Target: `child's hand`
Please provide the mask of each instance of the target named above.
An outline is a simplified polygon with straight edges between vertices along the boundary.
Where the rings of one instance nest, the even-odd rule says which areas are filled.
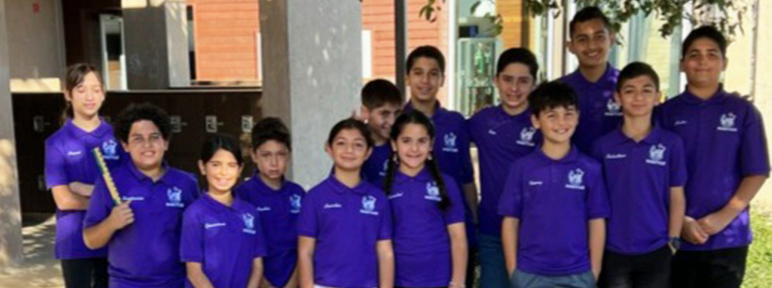
[[[702,218],[697,221],[702,229],[709,235],[714,235],[720,232],[725,229],[733,219],[732,217],[727,217],[720,212],[712,213]]]
[[[111,227],[116,230],[119,230],[125,227],[134,222],[134,215],[129,205],[130,205],[131,201],[126,201],[114,207],[109,215],[107,220]]]
[[[682,231],[682,238],[687,241],[694,244],[703,244],[707,241],[709,237],[708,233],[704,231],[700,224],[694,219],[690,217],[686,216],[684,220]]]

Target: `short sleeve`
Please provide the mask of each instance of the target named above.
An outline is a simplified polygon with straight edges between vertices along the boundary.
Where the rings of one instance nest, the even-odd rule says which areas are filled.
[[[758,175],[769,175],[770,169],[769,158],[763,121],[762,117],[757,109],[750,104],[749,111],[746,115],[741,142],[740,153],[740,171],[743,176]]]
[[[381,206],[381,211],[380,224],[378,236],[378,240],[387,240],[392,239],[392,235],[393,231],[392,230],[393,226],[392,221],[391,208],[388,200],[383,196],[382,202],[386,204]]]
[[[445,188],[447,192],[450,202],[450,206],[447,207],[444,213],[444,218],[446,225],[450,225],[455,223],[464,222],[465,220],[465,210],[463,199],[461,195],[462,194],[454,180],[450,177],[445,177],[443,174],[443,179],[445,183]]]
[[[194,262],[203,263],[204,259],[204,230],[197,216],[198,216],[195,209],[188,209],[183,215],[181,234],[180,253],[181,262]]]
[[[45,177],[47,189],[50,189],[55,186],[63,185],[67,185],[71,182],[67,174],[66,163],[64,157],[61,152],[57,149],[53,143],[47,141],[45,147]]]
[[[318,236],[318,224],[317,213],[312,194],[308,194],[303,198],[302,203],[301,210],[300,214],[298,218],[298,232],[300,236],[305,236],[315,238]]]
[[[607,218],[610,216],[610,206],[606,189],[600,167],[598,164],[597,167],[592,167],[588,170],[590,178],[588,178],[590,186],[588,185],[589,190],[587,194],[587,215],[588,219]]]
[[[688,175],[687,171],[685,150],[683,141],[680,137],[676,135],[673,144],[672,151],[669,157],[671,157],[669,166],[670,172],[669,170],[670,187],[682,187],[686,185]]]
[[[100,177],[96,182],[90,200],[89,207],[84,218],[83,227],[87,228],[98,224],[108,217],[114,205],[113,201],[105,184],[104,180]]]
[[[507,216],[517,218],[521,218],[522,214],[522,179],[523,177],[519,160],[511,166],[504,184],[502,193],[499,200],[498,211],[501,216]]]

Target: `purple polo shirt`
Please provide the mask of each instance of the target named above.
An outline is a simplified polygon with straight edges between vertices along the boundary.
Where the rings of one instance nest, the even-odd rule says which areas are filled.
[[[439,165],[441,172],[451,176],[456,182],[463,195],[463,185],[474,182],[474,173],[470,153],[470,139],[464,118],[461,113],[454,111],[450,111],[440,106],[439,100],[435,104],[434,114],[430,117],[435,129],[435,136],[432,154]],[[471,212],[465,197],[463,197],[466,214],[466,224],[468,241],[470,246],[476,246],[476,231]],[[413,111],[412,103],[408,102],[402,111]]]
[[[457,223],[463,223],[465,218],[462,198],[453,178],[443,173],[442,178],[445,184],[450,204],[444,211],[437,206],[441,200],[439,189],[436,182],[429,171],[425,169],[412,178],[400,172],[396,173],[389,201],[391,206],[394,224],[393,233],[396,273],[396,286],[407,287],[444,287],[450,282],[452,274],[452,264],[450,240],[447,226]]]
[[[184,287],[185,266],[180,262],[179,251],[181,228],[184,209],[198,197],[199,192],[195,178],[190,174],[168,166],[163,176],[156,182],[139,172],[131,160],[125,164],[110,171],[123,201],[132,200],[130,206],[134,214],[135,222],[114,233],[108,244],[110,287]],[[100,179],[96,184],[83,224],[85,228],[97,225],[108,217],[114,205],[104,182]]]
[[[110,169],[119,166],[128,156],[114,136],[112,127],[104,121],[93,131],[87,132],[74,125],[71,120],[67,120],[63,127],[48,138],[45,143],[45,173],[46,185],[48,189],[61,185],[68,185],[73,182],[80,182],[86,184],[94,184],[97,179],[101,178],[101,173],[91,152],[93,148],[100,147],[106,163]],[[57,221],[56,228],[55,253],[56,259],[77,259],[107,256],[107,249],[90,250],[84,244],[82,234],[82,223],[86,210],[68,210],[64,211],[57,209],[56,214]]]
[[[638,143],[628,137],[619,129],[599,138],[593,147],[593,156],[602,163],[606,186],[609,196],[611,212],[607,225],[606,249],[620,254],[636,255],[652,252],[667,244],[669,236],[670,187],[684,187],[687,175],[683,143],[680,137],[655,125],[650,134]]]
[[[686,202],[686,215],[698,219],[723,208],[735,193],[742,179],[747,176],[756,175],[768,175],[770,170],[769,159],[761,114],[750,102],[720,89],[709,100],[702,100],[687,91],[659,106],[657,112],[659,123],[666,129],[673,131],[683,139],[686,153],[688,176],[685,188]],[[749,221],[749,213],[747,209],[742,212],[721,232],[710,237],[707,243],[698,246],[684,241],[683,250],[711,250],[746,246],[751,243],[752,237]]]
[[[303,201],[298,227],[299,235],[314,238],[316,242],[314,257],[314,284],[335,287],[378,287],[378,263],[376,245],[378,241],[392,239],[392,220],[388,199],[382,190],[365,181],[353,188],[349,188],[337,180],[333,175],[310,190]]]
[[[180,246],[180,258],[182,262],[196,262],[201,264],[204,273],[215,287],[246,287],[249,281],[253,266],[253,260],[266,255],[266,244],[261,226],[260,216],[254,206],[236,197],[230,208],[215,200],[207,193],[191,204],[185,211],[183,216],[182,235]],[[186,281],[186,287],[193,287],[190,281]]]
[[[608,218],[610,209],[606,192],[603,183],[601,167],[598,162],[582,154],[574,146],[566,157],[559,160],[554,160],[548,157],[539,149],[515,162],[509,172],[499,206],[500,215],[519,218],[518,269],[528,273],[546,276],[562,276],[587,272],[591,270],[588,237],[589,219]]]
[[[508,171],[514,161],[534,151],[541,139],[541,133],[532,126],[530,118],[531,114],[529,109],[515,116],[508,115],[500,105],[495,107],[489,107],[480,111],[468,120],[467,124],[471,138],[478,148],[479,165],[480,169],[481,201],[479,209],[479,232],[490,235],[500,235],[502,217],[498,214],[497,207]]]
[[[362,175],[367,181],[378,187],[383,187],[383,180],[386,175],[389,160],[392,150],[388,141],[382,145],[375,146],[369,158],[367,159],[362,168]]]
[[[271,284],[276,287],[283,287],[289,280],[296,267],[298,238],[297,225],[301,207],[302,199],[305,195],[304,188],[290,181],[284,181],[279,191],[267,186],[256,173],[251,179],[236,187],[234,191],[237,196],[255,206],[258,212],[266,245],[267,255],[263,258],[264,270],[264,275]]]
[[[594,141],[606,134],[618,128],[622,120],[622,111],[620,106],[615,103],[613,97],[616,87],[619,70],[608,63],[606,70],[602,77],[595,83],[590,82],[582,75],[578,69],[574,72],[563,77],[559,80],[572,87],[577,94],[580,114],[579,123],[573,136],[572,143],[578,147],[582,153],[590,153]]]

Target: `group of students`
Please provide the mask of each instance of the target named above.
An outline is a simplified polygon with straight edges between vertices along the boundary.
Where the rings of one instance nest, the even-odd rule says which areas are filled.
[[[46,141],[46,180],[57,204],[56,252],[68,287],[472,287],[476,263],[479,258],[481,287],[740,287],[751,237],[748,205],[766,179],[770,169],[761,115],[748,100],[724,90],[719,79],[726,66],[726,39],[714,27],[698,27],[684,40],[680,65],[687,78],[686,91],[660,105],[659,76],[649,65],[635,61],[620,71],[608,63],[608,53],[615,41],[609,20],[595,6],[579,10],[570,24],[569,50],[580,60],[578,70],[560,79],[537,85],[538,64],[535,56],[525,48],[506,49],[498,59],[495,81],[502,104],[481,109],[466,121],[461,114],[441,107],[436,97],[444,81],[445,62],[440,50],[430,46],[419,46],[408,55],[406,82],[411,95],[407,105],[399,90],[387,80],[372,80],[363,87],[361,116],[340,121],[331,130],[324,149],[334,163],[330,176],[307,192],[284,176],[292,150],[289,130],[276,118],[265,118],[253,126],[251,156],[257,171],[247,181],[239,184],[244,162],[239,142],[229,135],[213,135],[203,144],[198,166],[207,183],[202,194],[193,175],[165,165],[163,158],[172,134],[168,115],[151,104],[132,105],[115,118],[114,129],[98,115],[105,95],[97,71],[84,63],[69,68],[65,83],[69,117],[63,127]],[[471,142],[478,148],[481,191],[479,204],[470,152]],[[90,150],[99,147],[113,180],[105,181]],[[117,190],[121,198],[112,199],[110,189]]]

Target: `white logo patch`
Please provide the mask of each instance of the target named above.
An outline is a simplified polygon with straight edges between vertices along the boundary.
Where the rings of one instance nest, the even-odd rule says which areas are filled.
[[[246,227],[242,230],[244,233],[251,234],[255,234],[256,232],[254,228],[254,221],[255,217],[251,214],[249,213],[246,213],[242,214],[242,219],[244,223],[244,227]]]
[[[622,115],[621,110],[621,106],[617,103],[615,102],[613,98],[609,98],[606,105],[607,110],[605,113],[606,116],[620,116]]]
[[[167,207],[171,207],[182,208],[184,207],[184,203],[182,203],[182,190],[175,186],[167,190],[168,203],[167,201],[166,206]]]
[[[438,202],[442,200],[440,196],[440,192],[436,182],[435,181],[431,181],[426,184],[426,195],[423,197],[427,200],[434,201],[438,201]]]
[[[568,184],[565,185],[566,188],[578,190],[583,190],[586,188],[583,184],[583,177],[585,172],[579,168],[577,168],[577,169],[569,171],[568,176]]]
[[[537,130],[533,127],[526,127],[521,130],[520,135],[520,139],[515,142],[520,145],[532,147],[536,145],[533,141],[534,136]]]
[[[738,131],[736,127],[735,126],[736,115],[730,112],[728,113],[722,114],[720,118],[720,124],[717,128],[718,131],[732,132],[736,132]]]
[[[380,214],[376,211],[375,211],[377,199],[373,196],[369,195],[367,195],[362,197],[362,209],[360,209],[360,213],[365,214],[374,215],[376,216]]]
[[[296,214],[301,212],[300,211],[302,206],[301,200],[302,200],[301,196],[297,195],[298,194],[294,194],[289,197],[291,210],[290,209],[290,213]]]
[[[654,165],[665,166],[667,162],[663,161],[664,157],[664,152],[666,151],[666,147],[660,143],[656,145],[652,145],[649,151],[649,159],[646,160],[646,163]]]
[[[116,152],[117,143],[113,140],[111,139],[107,141],[106,141],[102,144],[103,156],[104,159],[109,160],[116,160],[120,159],[120,157]]]
[[[456,147],[456,142],[457,136],[453,133],[452,132],[447,134],[444,137],[444,142],[445,146],[442,150],[446,152],[458,153],[458,149]]]

